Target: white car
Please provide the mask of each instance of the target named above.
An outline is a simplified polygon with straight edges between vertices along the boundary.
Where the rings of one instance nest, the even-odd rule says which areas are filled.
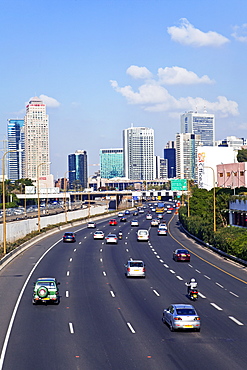
[[[157,231],[157,234],[160,235],[167,235],[167,228],[161,228],[159,227]]]
[[[147,214],[146,216],[146,220],[152,220],[152,215],[151,214]]]
[[[167,208],[167,212],[166,210],[167,214],[171,214],[172,212],[172,210],[168,209]]]
[[[112,244],[110,243],[116,244],[118,243],[118,239],[116,235],[117,234],[108,234],[105,238],[106,244]]]
[[[138,220],[132,220],[131,222],[131,226],[139,226],[139,224]]]
[[[137,240],[140,241],[148,241],[149,239],[149,231],[145,229],[141,229],[137,231]]]
[[[104,239],[104,232],[99,230],[98,230],[94,232],[93,237],[95,239]]]
[[[125,266],[126,268],[126,277],[141,277],[145,278],[146,275],[146,271],[144,262],[140,260],[129,260]]]
[[[88,221],[87,228],[96,228],[96,223],[92,221],[90,221],[89,223]]]
[[[159,226],[159,220],[157,219],[152,219],[150,224],[152,225],[150,226]]]
[[[124,213],[123,212],[119,212],[118,215],[118,217],[123,217],[124,215]]]

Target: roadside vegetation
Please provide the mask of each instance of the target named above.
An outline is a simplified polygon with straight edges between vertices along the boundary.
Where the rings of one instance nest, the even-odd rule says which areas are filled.
[[[205,189],[199,189],[191,184],[190,191],[190,197],[179,210],[179,218],[184,228],[191,234],[195,236],[204,242],[229,254],[244,260],[247,260],[247,230],[243,228],[229,226],[229,201],[237,198],[233,194],[233,190],[229,189],[215,188],[216,212],[216,232],[214,232],[214,202],[213,189],[209,191]],[[247,200],[247,188],[235,188],[235,194],[239,197]]]

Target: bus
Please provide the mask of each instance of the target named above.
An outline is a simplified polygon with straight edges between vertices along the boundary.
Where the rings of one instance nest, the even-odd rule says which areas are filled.
[[[164,202],[158,202],[156,208],[156,214],[160,214],[164,213],[165,207]]]

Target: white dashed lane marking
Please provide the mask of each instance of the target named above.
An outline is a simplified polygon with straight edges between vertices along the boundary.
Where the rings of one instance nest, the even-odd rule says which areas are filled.
[[[156,294],[156,296],[160,296],[160,294],[155,290],[153,290],[154,294]]]
[[[214,303],[210,303],[213,307],[220,311],[222,311],[222,308],[221,308]]]
[[[71,275],[70,274],[69,270],[68,272],[67,270],[67,276]]]
[[[113,291],[110,291],[111,296],[112,296],[114,299],[115,295]]]
[[[229,293],[236,297],[240,297],[238,295],[230,291]]]
[[[216,282],[215,284],[221,288],[224,288],[222,285]]]
[[[212,279],[206,275],[204,275],[204,277],[210,280]]]
[[[200,297],[205,299],[207,297],[202,294],[203,293],[198,292],[198,294]]]
[[[69,296],[69,291],[66,291],[65,295],[67,299]]]
[[[72,323],[69,323],[69,329],[71,334],[74,334],[74,330],[73,325]]]
[[[183,280],[183,278],[179,276],[175,276],[178,278],[176,279]]]
[[[132,326],[128,321],[127,324],[127,325],[132,333],[134,334],[135,332],[134,328]]]
[[[101,273],[105,276],[106,276],[106,272],[104,271]]]
[[[237,324],[241,326],[245,325],[244,324],[235,318],[231,316],[228,317]]]

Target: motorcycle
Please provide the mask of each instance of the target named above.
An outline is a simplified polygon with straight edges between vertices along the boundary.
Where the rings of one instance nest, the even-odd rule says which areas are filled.
[[[122,239],[122,234],[121,231],[118,235],[118,239]]]
[[[189,298],[194,301],[198,299],[198,290],[194,289],[191,289],[189,292]]]

